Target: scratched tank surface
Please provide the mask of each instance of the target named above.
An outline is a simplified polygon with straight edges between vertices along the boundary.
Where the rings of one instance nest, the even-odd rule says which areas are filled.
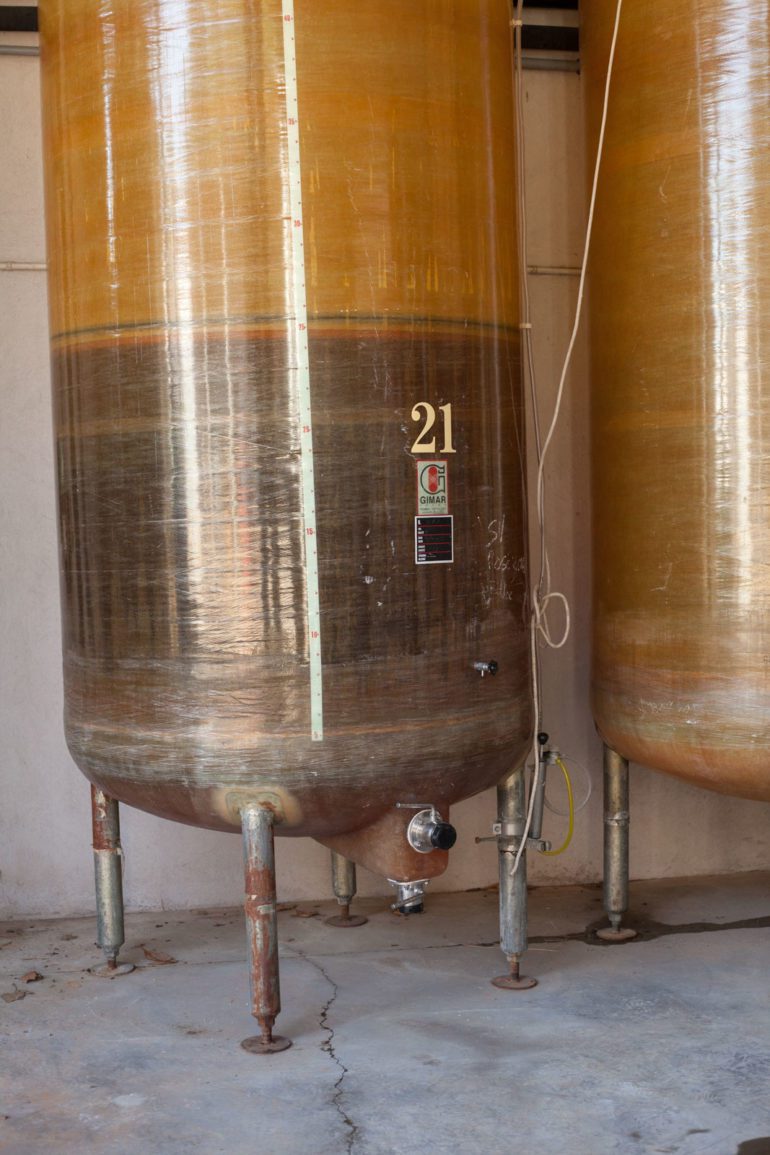
[[[280,833],[331,836],[371,825],[400,801],[450,803],[490,786],[522,759],[530,732],[514,186],[514,139],[507,0],[297,0],[296,10],[297,116],[288,115],[281,3],[40,0],[51,326],[60,511],[66,729],[71,753],[86,776],[114,798],[169,818],[216,829],[238,829],[243,805],[265,803],[277,813]],[[474,662],[498,662],[497,676],[481,676]]]

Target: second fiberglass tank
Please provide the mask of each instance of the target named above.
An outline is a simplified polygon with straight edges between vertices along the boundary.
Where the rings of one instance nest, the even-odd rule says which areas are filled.
[[[514,186],[514,144],[508,0],[298,0],[290,21],[278,0],[78,0],[41,0],[52,343],[60,505],[67,735],[71,751],[87,777],[120,800],[173,819],[235,830],[244,801],[267,802],[282,822],[279,832],[327,836],[368,825],[399,801],[450,803],[495,783],[522,758],[530,731]],[[474,663],[498,662],[497,677],[482,677]]]
[[[770,327],[770,158],[767,151],[770,14],[766,0],[702,4],[692,0],[660,0],[655,4],[625,4],[621,16],[599,188],[591,272],[594,517],[594,712],[601,734],[621,755],[721,792],[770,801]],[[585,11],[583,41],[595,148],[616,0],[591,0]]]

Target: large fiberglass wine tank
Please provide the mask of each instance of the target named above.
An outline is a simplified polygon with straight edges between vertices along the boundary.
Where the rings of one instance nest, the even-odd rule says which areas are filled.
[[[767,49],[770,21],[766,0],[701,5],[694,0],[663,0],[653,5],[624,5],[620,24],[598,195],[591,272],[593,386],[594,590],[593,700],[596,719],[604,740],[621,755],[720,792],[770,800],[770,258],[770,161],[767,150]],[[590,140],[595,148],[616,0],[591,0],[585,11],[583,43],[589,80]]]
[[[495,783],[522,759],[530,732],[515,234],[514,150],[508,0],[263,0],[41,1],[50,303],[61,532],[66,730],[71,753],[86,776],[110,797],[169,818],[219,830],[237,830],[248,807],[269,808],[280,834],[311,835],[395,880],[430,877],[445,867],[446,854],[418,855],[404,836],[416,805],[447,806]]]

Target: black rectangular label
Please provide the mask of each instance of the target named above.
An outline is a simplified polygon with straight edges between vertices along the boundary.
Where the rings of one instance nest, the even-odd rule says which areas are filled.
[[[415,564],[448,564],[453,562],[453,516],[417,516],[415,520]]]

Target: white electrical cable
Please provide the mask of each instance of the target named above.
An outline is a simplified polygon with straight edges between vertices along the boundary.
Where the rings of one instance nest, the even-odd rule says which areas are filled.
[[[573,326],[559,381],[553,412],[545,440],[541,443],[537,393],[536,389],[528,286],[524,285],[522,294],[523,316],[521,326],[527,355],[538,466],[536,504],[540,541],[540,574],[532,592],[532,612],[530,622],[530,641],[534,722],[533,744],[534,770],[524,831],[513,864],[513,874],[517,870],[524,852],[531,827],[537,786],[542,771],[537,736],[540,729],[541,705],[541,674],[537,644],[539,635],[549,648],[559,649],[567,642],[570,630],[570,608],[566,595],[550,589],[550,568],[548,560],[545,515],[545,462],[560,417],[567,376],[569,371],[580,325],[601,163],[603,153],[611,85],[623,0],[617,0],[617,4],[606,77],[602,111]],[[524,143],[521,50],[523,0],[517,0],[516,18],[512,23],[513,31],[517,130],[517,156],[519,240],[524,284],[527,270],[526,199],[524,187]],[[565,609],[565,628],[560,641],[554,642],[547,621],[548,605],[553,601],[559,601]]]

